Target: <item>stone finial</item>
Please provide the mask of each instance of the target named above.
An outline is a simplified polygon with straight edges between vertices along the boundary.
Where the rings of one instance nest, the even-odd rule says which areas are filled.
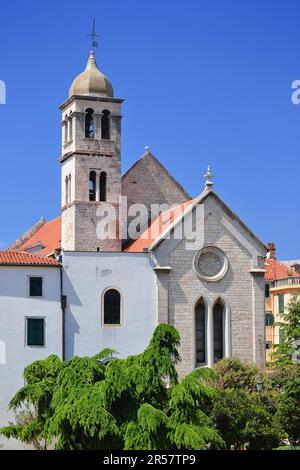
[[[148,155],[150,152],[150,148],[147,144],[147,146],[145,146],[145,151]]]
[[[210,165],[208,165],[207,172],[204,176],[205,180],[205,189],[212,189],[213,185],[213,176],[214,176],[212,172],[211,171]]]

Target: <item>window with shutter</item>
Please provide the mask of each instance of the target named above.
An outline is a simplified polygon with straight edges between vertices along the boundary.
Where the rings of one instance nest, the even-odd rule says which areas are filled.
[[[27,318],[27,345],[30,346],[44,346],[44,319],[38,318]]]
[[[274,323],[274,315],[271,313],[266,313],[266,326],[272,326]]]
[[[279,330],[279,344],[283,344],[284,342],[285,337],[284,332],[284,331],[283,327],[280,327]]]
[[[265,285],[265,297],[268,298],[269,298],[270,294],[270,286],[267,282]]]
[[[279,294],[278,297],[278,309],[279,313],[284,313],[285,308],[284,299],[284,294]]]

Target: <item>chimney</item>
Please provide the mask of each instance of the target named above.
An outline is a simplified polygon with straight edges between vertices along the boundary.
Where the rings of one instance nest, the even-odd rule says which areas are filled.
[[[269,258],[272,259],[276,260],[276,247],[275,243],[268,243],[269,253]]]

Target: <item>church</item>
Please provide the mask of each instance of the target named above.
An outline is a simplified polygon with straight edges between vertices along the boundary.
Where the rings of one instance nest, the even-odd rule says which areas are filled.
[[[265,366],[264,261],[268,249],[219,196],[213,188],[213,174],[208,167],[202,193],[192,198],[146,147],[143,155],[125,174],[121,174],[121,111],[123,99],[115,98],[111,82],[99,69],[92,50],[85,70],[73,80],[67,100],[61,105],[62,151],[59,160],[61,167],[61,216],[47,222],[43,218],[0,254],[0,427],[13,418],[7,410],[7,406],[14,393],[23,385],[22,372],[25,366],[34,361],[55,353],[65,361],[75,355],[93,355],[106,347],[113,348],[118,358],[140,353],[147,345],[156,326],[160,323],[170,323],[178,329],[181,337],[179,372],[180,378],[197,367],[211,366],[223,357],[236,357]]]

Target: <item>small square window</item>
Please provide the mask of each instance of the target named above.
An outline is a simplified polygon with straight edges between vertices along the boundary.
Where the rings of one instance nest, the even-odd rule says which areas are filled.
[[[32,297],[42,297],[43,295],[43,278],[41,277],[29,277],[29,296]]]
[[[45,332],[44,333],[45,328],[45,324],[44,319],[38,318],[27,318],[27,345],[30,346],[44,346]]]

